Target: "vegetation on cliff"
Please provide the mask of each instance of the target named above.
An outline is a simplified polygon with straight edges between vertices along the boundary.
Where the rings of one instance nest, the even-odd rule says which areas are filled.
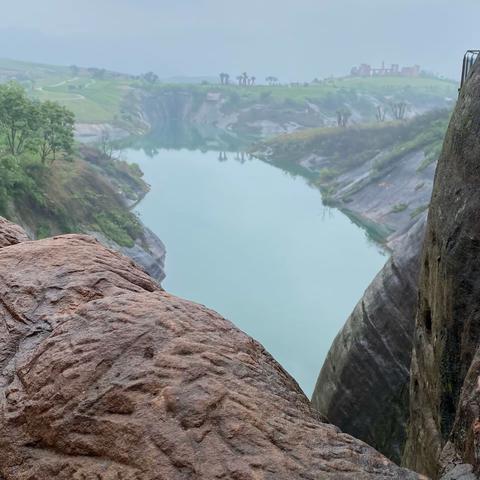
[[[40,102],[29,97],[21,86],[15,83],[0,85],[0,215],[20,220],[23,225],[28,226],[36,237],[44,237],[52,234],[85,231],[99,231],[121,246],[132,246],[143,231],[137,217],[127,209],[127,201],[135,201],[149,189],[141,178],[141,173],[136,167],[109,157],[93,149],[75,145],[73,135],[74,115],[68,109],[52,101]]]

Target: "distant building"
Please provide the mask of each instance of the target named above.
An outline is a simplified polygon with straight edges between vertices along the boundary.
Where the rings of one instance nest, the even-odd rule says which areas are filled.
[[[358,77],[386,76],[393,76],[416,77],[420,75],[421,69],[419,65],[415,65],[410,67],[404,67],[400,68],[399,64],[393,64],[389,67],[385,67],[385,62],[382,62],[382,66],[379,68],[373,68],[367,64],[362,64],[357,67],[353,67],[351,70],[351,76]]]
[[[370,77],[372,74],[372,69],[370,65],[366,64],[362,64],[358,67],[353,67],[351,73],[352,76],[366,77]]]
[[[401,75],[404,76],[412,77],[416,77],[420,75],[421,69],[419,65],[415,65],[411,67],[403,67],[401,71]]]

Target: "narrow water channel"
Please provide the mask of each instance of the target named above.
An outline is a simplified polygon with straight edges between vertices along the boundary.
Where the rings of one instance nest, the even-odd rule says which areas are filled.
[[[203,304],[217,311],[262,343],[266,348],[299,383],[307,395],[311,395],[321,365],[334,338],[365,289],[386,260],[384,254],[366,238],[365,233],[341,213],[323,206],[320,193],[300,177],[295,177],[256,159],[243,161],[233,152],[220,162],[218,153],[183,150],[161,150],[151,158],[140,150],[127,150],[128,160],[139,164],[152,190],[136,208],[142,219],[166,244],[167,252],[165,289],[174,294]]]

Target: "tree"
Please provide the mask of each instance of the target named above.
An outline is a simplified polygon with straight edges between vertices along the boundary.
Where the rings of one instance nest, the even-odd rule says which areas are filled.
[[[250,85],[253,85],[251,86],[255,85],[256,77],[254,76],[253,75],[250,79]]]
[[[69,110],[55,102],[50,101],[46,101],[37,106],[39,113],[38,149],[41,161],[44,165],[50,157],[51,164],[56,160],[57,155],[60,151],[68,156],[73,153],[74,135],[74,115]]]
[[[386,109],[384,106],[380,105],[378,105],[376,111],[376,117],[378,122],[384,122],[386,117]]]
[[[347,108],[343,108],[339,110],[337,110],[337,125],[340,127],[346,128],[349,120],[352,115],[352,112]]]
[[[158,82],[159,78],[158,75],[153,72],[150,71],[142,75],[142,78],[147,82],[153,84],[157,82]]]
[[[20,155],[24,152],[26,148],[30,147],[39,125],[39,112],[37,108],[33,108],[32,102],[27,96],[24,89],[19,85],[13,82],[0,86],[0,134],[5,137],[8,151],[11,155],[16,156]]]
[[[390,105],[391,107],[393,118],[397,120],[404,120],[406,115],[407,109],[407,103],[405,102],[395,102],[397,103],[393,103]]]
[[[104,129],[101,134],[99,144],[100,150],[102,151],[103,155],[111,159],[113,158],[114,148],[111,137],[110,133],[108,130]]]

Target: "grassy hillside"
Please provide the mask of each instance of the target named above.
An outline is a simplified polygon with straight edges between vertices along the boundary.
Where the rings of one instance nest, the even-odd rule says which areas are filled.
[[[28,89],[34,97],[44,100],[55,100],[66,106],[74,112],[79,123],[114,123],[121,126],[128,124],[128,113],[123,110],[128,107],[127,96],[132,90],[143,89],[160,95],[179,88],[189,91],[198,101],[205,100],[208,94],[218,92],[225,99],[224,108],[226,112],[259,103],[280,105],[285,108],[292,107],[319,108],[329,113],[335,112],[339,105],[345,104],[369,116],[375,115],[371,97],[387,102],[398,100],[409,102],[419,107],[432,103],[444,105],[456,97],[457,84],[449,81],[432,78],[405,78],[401,77],[381,78],[347,78],[332,79],[306,86],[261,86],[239,87],[235,85],[224,86],[217,84],[200,85],[196,84],[178,84],[158,83],[152,84],[135,77],[97,69],[43,65],[0,59],[0,80],[16,79]]]
[[[128,197],[133,203],[149,190],[141,177],[141,173],[138,168],[121,161],[109,159],[103,156],[97,150],[81,147],[71,159],[59,158],[51,169],[26,155],[12,165],[0,160],[0,172],[3,178],[9,177],[8,187],[1,192],[0,215],[14,220],[29,228],[35,237],[40,238],[61,233],[98,231],[121,246],[131,247],[143,233],[142,227],[135,215],[130,212],[126,204]]]
[[[386,168],[397,159],[413,151],[424,150],[424,157],[418,168],[423,169],[436,160],[440,152],[450,116],[449,111],[439,110],[402,122],[389,122],[361,125],[348,128],[327,128],[309,129],[277,137],[258,144],[253,147],[258,156],[286,165],[299,162],[308,155],[316,155],[323,159],[318,181],[326,181],[330,183],[336,177],[347,171],[352,170],[367,160],[375,158],[372,173]]]

